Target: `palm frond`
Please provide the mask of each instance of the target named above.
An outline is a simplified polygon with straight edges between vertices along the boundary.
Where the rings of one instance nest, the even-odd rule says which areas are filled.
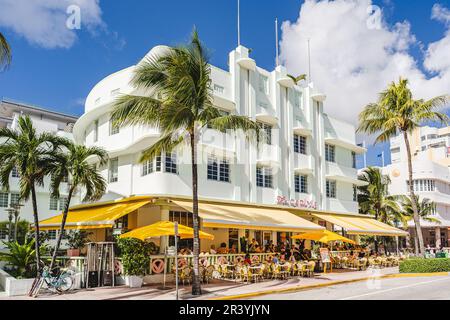
[[[169,153],[179,146],[184,142],[187,143],[185,136],[175,133],[170,133],[164,136],[148,149],[143,152],[140,158],[140,162],[150,161],[163,153]]]
[[[2,71],[6,68],[8,68],[12,61],[12,53],[11,48],[9,44],[3,34],[0,31],[0,71]]]

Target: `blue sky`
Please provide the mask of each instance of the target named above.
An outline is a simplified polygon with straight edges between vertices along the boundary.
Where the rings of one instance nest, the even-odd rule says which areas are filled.
[[[99,1],[102,15],[96,16],[93,12],[91,25],[81,25],[81,30],[76,31],[76,38],[72,44],[62,48],[53,48],[31,41],[30,36],[20,32],[17,26],[5,20],[5,15],[13,15],[21,10],[2,10],[2,6],[11,5],[11,0],[0,0],[0,30],[9,39],[14,55],[13,64],[7,72],[0,74],[0,96],[30,103],[67,113],[78,115],[83,114],[83,103],[85,98],[96,83],[109,74],[134,64],[154,46],[160,44],[175,44],[186,41],[194,25],[199,29],[201,37],[212,52],[212,63],[223,68],[227,68],[227,55],[236,45],[236,0],[199,0],[191,1],[179,0],[157,1],[132,0],[126,1]],[[260,1],[254,0],[241,0],[242,22],[242,41],[244,45],[253,49],[253,56],[259,65],[270,70],[274,68],[274,20],[276,16],[281,21],[297,21],[303,1],[295,0]],[[418,41],[408,49],[411,56],[418,60],[422,59],[423,52],[421,46],[442,39],[447,29],[444,23],[429,19],[435,1],[411,0],[382,0],[373,2],[383,8],[383,17],[390,25],[407,20],[411,23],[411,33],[415,35]],[[369,164],[376,165],[382,162],[376,157],[385,147],[371,148],[368,156]],[[438,1],[443,7],[450,8],[450,0]],[[386,161],[390,160],[387,152]],[[430,71],[423,70],[426,75]]]

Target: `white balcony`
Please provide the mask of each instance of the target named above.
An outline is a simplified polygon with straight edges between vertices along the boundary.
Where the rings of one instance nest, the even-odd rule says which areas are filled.
[[[312,161],[312,156],[310,155],[306,155],[295,153],[294,158],[294,169],[295,173],[302,174],[310,175],[314,174],[314,171]]]
[[[347,167],[340,165],[336,163],[326,162],[326,178],[330,180],[334,180],[359,186],[364,186],[368,184],[357,179],[357,169]]]
[[[262,165],[274,167],[277,167],[279,164],[279,151],[277,146],[269,145],[264,145],[262,146],[261,146],[257,156],[257,164]]]

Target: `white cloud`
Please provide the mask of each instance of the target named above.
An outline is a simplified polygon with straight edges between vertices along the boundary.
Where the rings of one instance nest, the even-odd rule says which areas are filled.
[[[432,12],[432,19],[445,23],[450,23],[450,10],[437,3],[433,5]]]
[[[373,24],[374,10],[368,10],[372,4],[371,0],[308,0],[302,5],[297,22],[285,22],[282,27],[281,56],[290,72],[298,74],[308,72],[307,39],[311,38],[312,68],[312,77],[314,84],[328,95],[324,111],[335,117],[357,124],[357,116],[365,105],[376,100],[378,95],[390,82],[398,80],[400,76],[410,79],[411,87],[417,98],[429,98],[433,96],[450,93],[450,31],[440,40],[425,47],[424,61],[416,61],[410,53],[412,47],[421,45],[411,32],[410,23],[406,21],[399,22],[394,25],[388,25],[384,20],[381,11],[378,23]],[[435,8],[432,15],[442,22],[448,10],[441,6]],[[423,63],[424,68],[434,75],[430,78],[418,67],[419,63]]]
[[[102,12],[98,0],[0,0],[0,26],[8,28],[12,30],[17,34],[24,37],[29,43],[46,48],[69,48],[74,44],[77,39],[77,30],[72,30],[66,27],[66,22],[69,17],[67,13],[67,8],[71,5],[79,6],[81,10],[81,30],[85,29],[93,35],[99,30],[106,30],[106,26],[102,19]]]

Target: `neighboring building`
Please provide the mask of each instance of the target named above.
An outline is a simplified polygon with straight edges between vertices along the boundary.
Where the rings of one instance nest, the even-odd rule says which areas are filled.
[[[77,117],[43,109],[35,106],[4,99],[0,102],[0,127],[16,129],[18,120],[21,115],[29,115],[38,133],[49,132],[69,139],[73,139],[72,132]],[[37,186],[37,201],[40,218],[45,219],[61,213],[63,207],[65,203],[67,194],[67,185],[61,186],[61,199],[52,199],[49,191],[50,179],[46,178],[43,186]],[[18,173],[14,170],[10,178],[10,188],[9,192],[0,189],[0,221],[8,221],[8,210],[18,199],[20,190]],[[32,204],[31,206],[31,200],[23,204],[20,210],[20,219],[33,222]],[[7,236],[4,231],[0,231],[0,240],[7,240]],[[56,238],[56,234],[52,231],[51,236]],[[76,198],[73,203],[76,204]]]
[[[440,129],[431,127],[423,127],[414,131],[410,136],[411,150],[413,158],[413,169],[414,189],[417,195],[422,199],[428,199],[432,201],[436,204],[436,211],[433,216],[442,222],[439,224],[423,221],[421,222],[425,244],[434,247],[450,247],[450,168],[450,127]],[[408,194],[408,170],[406,146],[402,135],[391,139],[391,150],[392,164],[383,169],[384,174],[389,175],[392,181],[390,188],[390,193],[394,195],[404,195]],[[411,236],[414,237],[414,224],[412,220],[409,225]]]

